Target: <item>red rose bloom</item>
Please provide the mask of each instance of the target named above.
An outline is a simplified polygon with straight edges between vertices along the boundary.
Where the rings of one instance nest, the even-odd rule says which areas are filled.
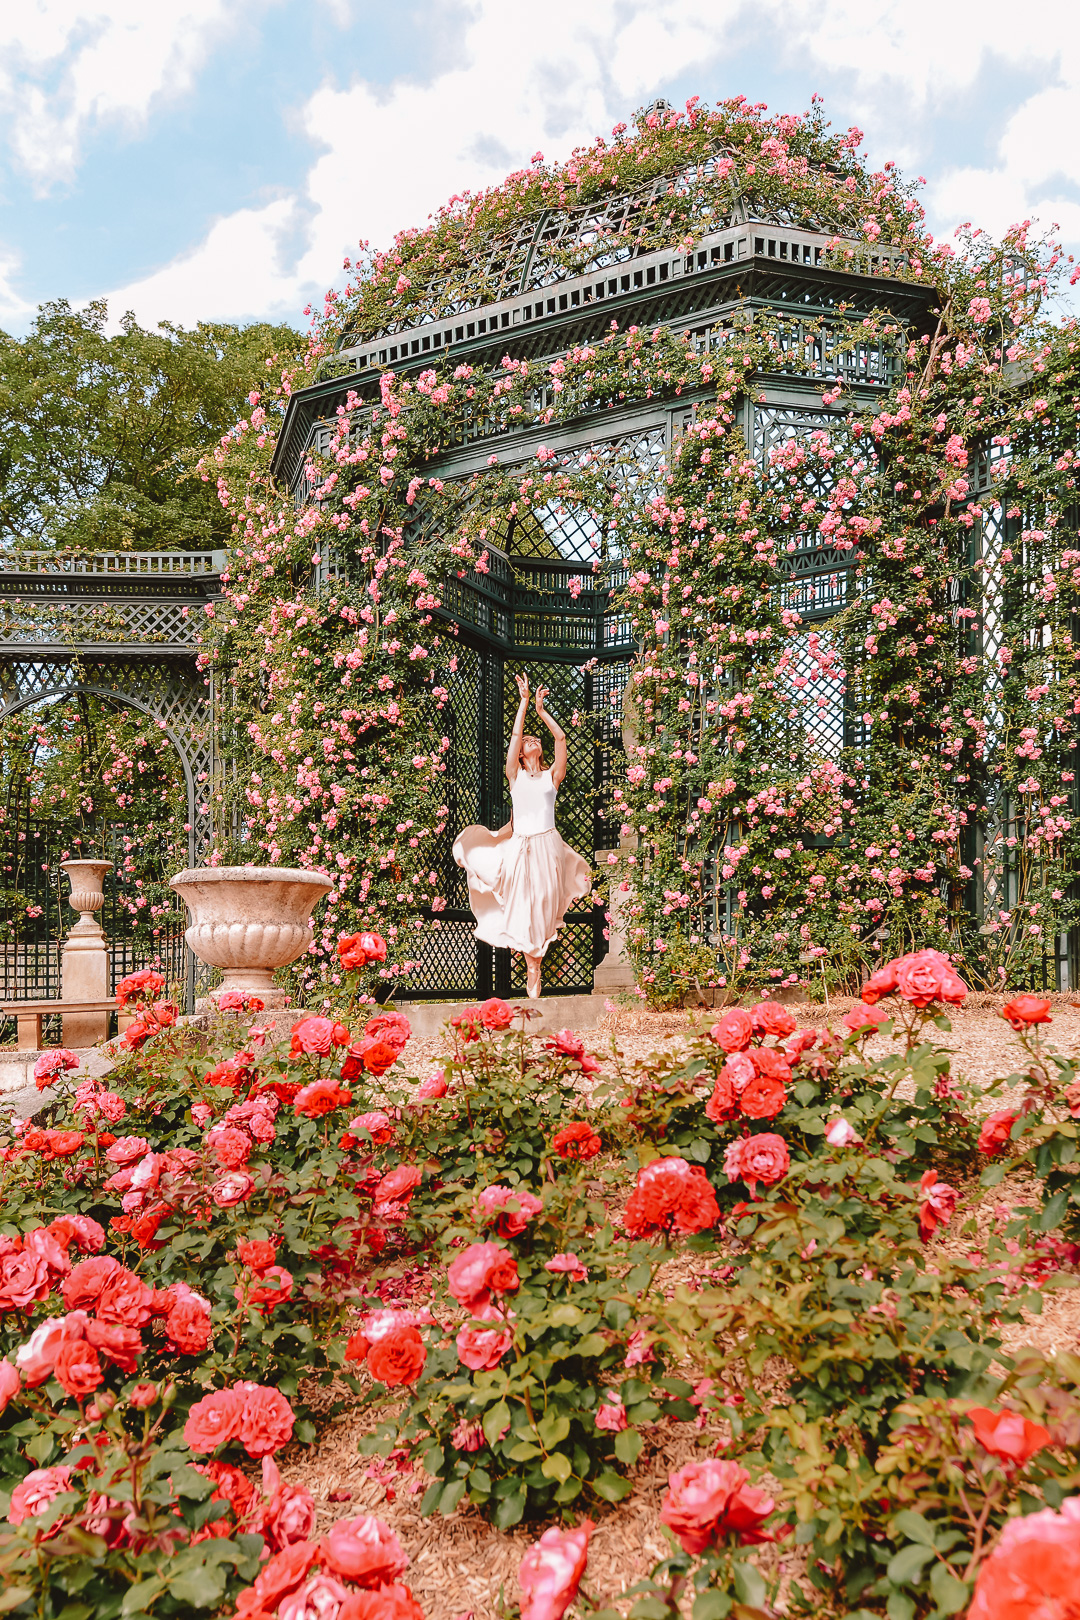
[[[513,1292],[520,1286],[515,1260],[509,1250],[492,1241],[468,1246],[448,1267],[447,1280],[449,1292],[465,1308],[476,1309],[488,1304],[491,1292]]]
[[[1062,1502],[1060,1514],[1048,1509],[1008,1519],[996,1546],[980,1567],[967,1620],[1080,1620],[1080,1498],[1074,1496]]]
[[[713,1092],[705,1106],[705,1115],[715,1123],[719,1124],[736,1117],[739,1112],[739,1096],[736,1092],[730,1075],[726,1071],[726,1066],[717,1076]]]
[[[245,1396],[242,1389],[238,1387],[215,1392],[192,1405],[184,1429],[184,1439],[192,1451],[209,1453],[238,1436],[245,1409]]]
[[[750,1044],[754,1030],[751,1014],[743,1008],[734,1008],[726,1012],[710,1031],[711,1039],[724,1051],[728,1053],[745,1050]]]
[[[137,1369],[137,1357],[145,1351],[142,1336],[137,1328],[111,1323],[90,1320],[86,1325],[86,1337],[89,1344],[101,1351],[124,1372],[131,1376]]]
[[[560,1130],[553,1139],[552,1147],[563,1159],[584,1160],[596,1156],[601,1150],[601,1139],[587,1122],[573,1122]]]
[[[873,1005],[884,996],[895,992],[897,985],[897,962],[891,962],[876,970],[864,984],[860,993],[864,1004]]]
[[[983,1123],[978,1140],[979,1150],[989,1155],[999,1155],[1010,1145],[1012,1127],[1020,1115],[1014,1110],[1002,1110],[988,1116]]]
[[[509,1004],[497,997],[492,997],[483,1003],[479,1009],[482,1024],[487,1029],[494,1032],[503,1031],[511,1026],[513,1014]]]
[[[1048,1000],[1026,993],[1017,996],[1002,1008],[1002,1015],[1018,1032],[1031,1025],[1047,1024],[1053,1021],[1050,1015],[1051,1004]]]
[[[691,1463],[669,1475],[669,1489],[661,1508],[661,1521],[670,1528],[685,1551],[693,1555],[699,1554],[728,1534],[733,1534],[743,1546],[773,1539],[770,1534],[761,1530],[761,1524],[774,1509],[776,1503],[763,1492],[748,1486],[749,1476],[746,1470],[733,1462],[712,1458],[700,1463]]]
[[[393,1048],[399,1056],[409,1041],[412,1032],[409,1020],[401,1013],[395,1011],[376,1015],[366,1023],[363,1034],[365,1038],[384,1042]]]
[[[183,1284],[177,1284],[171,1292],[172,1298],[164,1319],[165,1330],[172,1348],[179,1353],[190,1355],[202,1354],[209,1346],[213,1334],[209,1302]]]
[[[1019,1414],[1008,1410],[995,1412],[985,1408],[971,1408],[967,1414],[972,1423],[976,1438],[983,1449],[1012,1468],[1022,1468],[1040,1451],[1051,1443],[1051,1436],[1046,1428],[1025,1418]]]
[[[402,1584],[393,1583],[381,1585],[373,1590],[350,1594],[338,1612],[337,1620],[425,1620],[423,1611],[409,1588]]]
[[[566,1531],[553,1526],[544,1531],[539,1540],[528,1549],[521,1561],[518,1580],[522,1593],[521,1620],[560,1620],[575,1598],[586,1567],[589,1540],[595,1525],[586,1518],[574,1529]]]
[[[372,1344],[367,1356],[367,1366],[371,1376],[390,1387],[414,1383],[422,1371],[426,1360],[426,1351],[420,1334],[414,1325],[397,1325]]]
[[[44,1255],[30,1248],[24,1248],[20,1241],[0,1236],[0,1311],[17,1310],[25,1311],[34,1303],[47,1297],[52,1285],[49,1266]]]
[[[864,1004],[854,1008],[844,1016],[841,1022],[850,1032],[862,1034],[871,1033],[892,1016],[887,1010]]]
[[[112,1256],[100,1255],[77,1263],[63,1281],[61,1290],[65,1305],[70,1310],[80,1309],[89,1310],[95,1307],[103,1289],[114,1273],[122,1269],[119,1262]]]
[[[377,1211],[384,1212],[391,1206],[402,1206],[408,1203],[422,1179],[422,1170],[415,1165],[401,1164],[380,1178],[373,1192],[373,1202]]]
[[[323,1017],[307,1017],[297,1022],[290,1031],[290,1057],[305,1055],[326,1056],[330,1053],[333,1043],[334,1021]]]
[[[387,944],[380,934],[369,931],[365,931],[348,936],[340,937],[338,944],[338,953],[343,966],[349,971],[361,969],[374,963],[385,961],[387,954]]]
[[[237,1255],[241,1262],[255,1272],[264,1271],[275,1263],[277,1256],[276,1246],[266,1241],[260,1240],[240,1240],[237,1245]]]
[[[725,1152],[724,1169],[729,1181],[744,1180],[753,1194],[758,1183],[771,1185],[783,1179],[790,1167],[790,1155],[785,1139],[774,1133],[762,1133],[740,1139],[730,1144]]]
[[[278,1450],[291,1439],[294,1425],[294,1413],[288,1400],[277,1390],[271,1387],[252,1384],[237,1385],[237,1390],[243,1390],[244,1400],[238,1432],[238,1436],[249,1456],[258,1459]]]
[[[351,1094],[341,1089],[336,1080],[325,1078],[315,1081],[303,1087],[294,1098],[293,1106],[297,1114],[302,1114],[312,1119],[318,1119],[333,1111],[345,1102],[351,1102]]]
[[[771,1035],[782,1038],[792,1034],[797,1027],[797,1021],[786,1007],[779,1003],[767,1000],[759,1003],[750,1009],[753,1031],[756,1035]]]
[[[967,990],[948,958],[938,951],[928,949],[903,956],[896,962],[897,992],[902,999],[919,1008],[926,1007],[938,1000],[958,1005],[966,998]]]
[[[107,1280],[98,1297],[95,1308],[98,1319],[128,1327],[140,1327],[150,1320],[152,1312],[153,1290],[127,1268],[119,1267]]]
[[[77,1152],[85,1140],[85,1133],[77,1130],[51,1130],[46,1130],[47,1151],[54,1158],[70,1157]]]
[[[281,1266],[274,1266],[261,1273],[259,1283],[247,1291],[248,1303],[270,1311],[291,1296],[293,1288],[293,1276]],[[243,1296],[243,1289],[237,1288],[234,1292],[238,1300]]]
[[[226,1169],[235,1169],[243,1167],[250,1157],[253,1145],[249,1136],[243,1131],[227,1126],[215,1130],[211,1133],[208,1141],[220,1165]]]
[[[237,1600],[237,1615],[253,1615],[258,1612],[271,1614],[275,1612],[281,1599],[299,1587],[320,1550],[318,1545],[305,1541],[292,1544],[274,1555],[260,1571],[252,1587],[241,1593]]]
[[[318,1547],[326,1566],[339,1575],[367,1588],[376,1588],[401,1573],[407,1565],[408,1559],[395,1533],[384,1523],[373,1515],[363,1515],[350,1519],[340,1520],[329,1529]]]
[[[401,1050],[388,1040],[377,1036],[367,1036],[350,1046],[341,1068],[342,1079],[351,1080],[366,1071],[378,1077],[385,1073],[397,1060]]]
[[[771,1074],[759,1073],[746,1086],[739,1100],[741,1111],[746,1117],[757,1119],[762,1118],[773,1119],[781,1112],[786,1102],[786,1091],[781,1081]]]
[[[627,1202],[624,1218],[625,1230],[633,1237],[644,1236],[656,1231],[665,1230],[688,1234],[711,1228],[719,1218],[719,1209],[710,1183],[703,1170],[678,1157],[666,1157],[654,1161],[638,1172],[635,1188]]]
[[[81,1399],[88,1395],[102,1383],[104,1377],[96,1350],[83,1339],[68,1339],[61,1343],[54,1364],[54,1375],[68,1395]]]
[[[461,1362],[470,1369],[476,1371],[493,1369],[512,1346],[513,1334],[503,1317],[492,1312],[489,1306],[478,1307],[477,1315],[482,1319],[490,1319],[493,1325],[489,1328],[477,1328],[471,1325],[464,1326],[456,1336],[456,1345]]]

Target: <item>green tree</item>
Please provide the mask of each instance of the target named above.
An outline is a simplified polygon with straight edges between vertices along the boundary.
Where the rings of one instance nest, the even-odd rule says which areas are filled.
[[[231,525],[212,484],[195,473],[196,461],[245,413],[250,389],[264,390],[294,358],[302,342],[297,332],[284,325],[200,323],[191,331],[164,321],[155,332],[141,328],[129,312],[111,335],[104,300],[75,311],[65,300],[43,305],[29,334],[20,340],[0,332],[0,545],[85,550],[199,548],[225,544]]]

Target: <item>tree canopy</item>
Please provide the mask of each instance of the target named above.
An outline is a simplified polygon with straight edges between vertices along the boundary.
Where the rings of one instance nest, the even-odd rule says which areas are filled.
[[[231,525],[211,486],[193,472],[197,459],[243,416],[249,394],[292,364],[303,339],[289,326],[260,323],[245,326],[201,322],[191,330],[166,322],[149,331],[126,313],[117,332],[109,333],[107,304],[100,299],[79,310],[62,300],[42,305],[31,331],[22,339],[0,332],[0,546],[33,549],[118,550],[196,549],[225,544]]]

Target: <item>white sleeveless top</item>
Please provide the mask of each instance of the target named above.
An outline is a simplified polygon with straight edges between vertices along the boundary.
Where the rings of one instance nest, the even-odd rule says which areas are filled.
[[[555,828],[554,812],[557,791],[549,768],[532,777],[524,767],[520,765],[511,788],[515,836],[532,836]]]

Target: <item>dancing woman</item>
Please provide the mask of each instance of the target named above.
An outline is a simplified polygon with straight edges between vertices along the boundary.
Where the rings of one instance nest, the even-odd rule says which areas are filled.
[[[545,769],[540,738],[523,733],[531,695],[526,674],[516,677],[520,700],[505,761],[513,808],[512,821],[495,834],[476,824],[463,829],[453,844],[454,858],[467,873],[471,908],[476,918],[475,936],[490,945],[520,951],[525,956],[529,997],[540,996],[542,958],[563,925],[568,907],[591,891],[591,870],[587,862],[565,844],[555,828],[554,813],[557,792],[566,775],[567,753],[565,733],[546,711],[547,689],[540,687],[535,694],[536,713],[554,737],[554,763]]]

